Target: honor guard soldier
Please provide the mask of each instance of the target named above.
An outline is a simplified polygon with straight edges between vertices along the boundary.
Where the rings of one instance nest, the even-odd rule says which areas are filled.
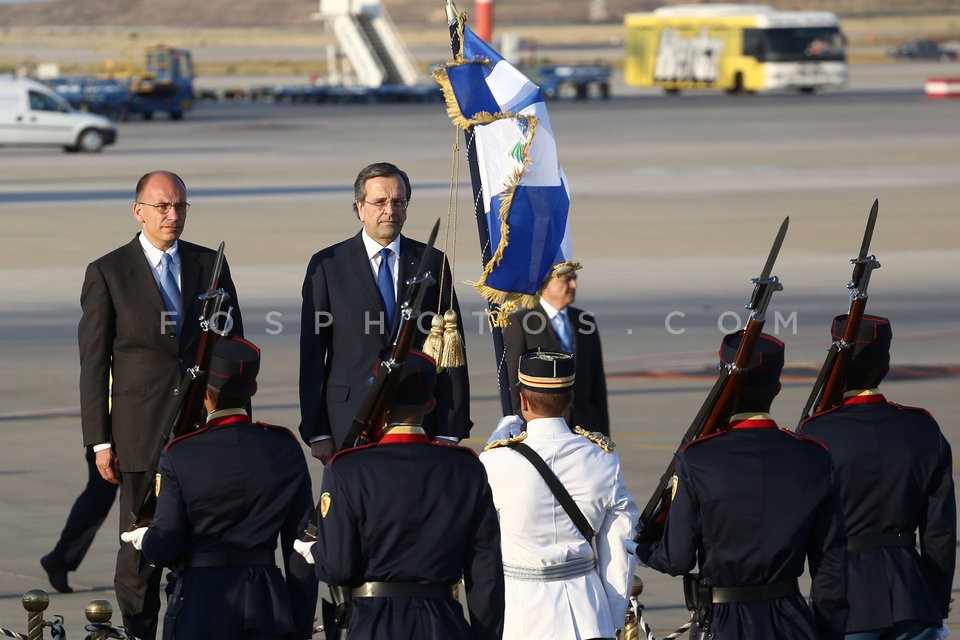
[[[625,548],[638,518],[638,506],[625,488],[619,459],[609,438],[579,429],[572,430],[563,417],[572,402],[576,368],[574,355],[563,352],[529,351],[521,355],[518,367],[520,407],[527,426],[519,436],[490,442],[480,458],[486,468],[500,522],[506,595],[504,639],[521,640],[540,638],[563,640],[614,638],[624,621],[636,560]],[[496,433],[505,425],[514,416],[502,420]]]
[[[433,408],[437,373],[434,359],[413,350],[404,359],[397,388],[382,435],[367,445],[344,450],[333,457],[324,470],[316,543],[297,542],[297,549],[316,564],[317,577],[349,595],[349,603],[338,604],[341,613],[346,605],[350,613],[337,619],[348,622],[350,640],[396,639],[445,640],[454,638],[500,640],[503,624],[504,590],[498,523],[484,469],[473,450],[430,441],[422,426],[424,415]],[[452,589],[462,578],[465,584],[469,623]]]
[[[179,569],[179,579],[169,586],[163,638],[241,640],[310,639],[317,599],[317,580],[301,556],[294,551],[293,544],[302,531],[313,508],[311,483],[303,450],[296,436],[288,429],[250,420],[245,409],[256,390],[260,351],[247,340],[223,338],[215,342],[205,402],[208,415],[205,427],[171,442],[160,459],[156,480],[157,506],[152,524],[121,535],[154,564]],[[284,573],[276,566],[275,553],[279,533]]]
[[[955,564],[956,508],[951,448],[933,417],[922,409],[898,405],[887,401],[877,388],[889,370],[892,330],[887,318],[864,315],[845,376],[845,391],[841,406],[806,419],[797,430],[803,435],[817,438],[828,446],[839,476],[848,537],[848,569],[847,592],[850,608],[846,638],[860,640],[895,638],[899,640],[932,640],[948,613]],[[834,319],[831,332],[835,341],[843,337],[848,317],[844,314]]]
[[[695,624],[690,637],[720,640],[806,640],[842,638],[848,608],[844,593],[846,546],[838,485],[829,454],[821,443],[778,428],[768,411],[781,386],[779,380],[784,361],[784,343],[766,334],[760,334],[727,430],[689,442],[676,460],[672,502],[661,541],[641,544],[636,551],[642,563],[670,575],[688,575],[699,562],[699,579],[685,577],[684,588],[688,608],[695,612]],[[719,353],[723,364],[733,363],[743,331],[725,336]],[[812,584],[810,606],[798,588],[798,579],[807,560]]]

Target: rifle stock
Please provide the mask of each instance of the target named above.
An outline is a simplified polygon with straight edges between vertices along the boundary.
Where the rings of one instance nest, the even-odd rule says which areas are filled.
[[[640,516],[634,541],[638,543],[655,541],[662,536],[673,495],[673,477],[677,457],[691,441],[726,429],[743,385],[743,380],[765,322],[765,312],[773,293],[783,289],[777,277],[770,274],[788,227],[789,218],[785,218],[780,228],[760,277],[752,279],[755,286],[750,302],[745,307],[751,311],[744,333],[733,361],[730,365],[720,365],[720,373],[717,380],[681,441],[658,485]]]
[[[163,451],[170,441],[195,429],[202,417],[205,395],[215,339],[227,333],[231,320],[232,307],[223,313],[222,306],[229,297],[225,290],[218,286],[224,258],[225,243],[221,242],[216,257],[210,283],[206,291],[198,296],[203,304],[199,320],[202,332],[199,340],[195,365],[188,369],[176,393],[177,400],[172,419],[166,420],[164,428],[159,435],[159,445],[152,459],[148,475],[155,474]],[[152,520],[156,505],[156,497],[153,483],[147,482],[135,504],[134,511],[130,514],[131,530],[139,527],[148,526]],[[217,320],[226,315],[225,330],[217,329]]]
[[[854,266],[852,276],[846,287],[850,290],[850,303],[846,325],[841,339],[832,343],[803,410],[801,418],[801,422],[812,415],[831,409],[840,403],[844,389],[847,370],[865,310],[868,295],[867,291],[872,270],[879,268],[880,264],[873,255],[868,255],[869,248],[878,212],[878,200],[875,200],[870,213],[858,257],[850,260]]]

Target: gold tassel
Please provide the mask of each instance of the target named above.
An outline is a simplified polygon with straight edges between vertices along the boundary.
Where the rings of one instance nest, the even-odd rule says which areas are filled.
[[[434,359],[438,364],[438,370],[442,370],[440,364],[443,347],[443,333],[444,319],[439,315],[434,313],[431,324],[431,329],[428,335],[424,340],[422,349],[424,353]]]
[[[439,369],[461,367],[465,365],[464,346],[463,339],[459,332],[457,325],[458,318],[456,312],[452,309],[448,309],[443,316],[443,331],[442,348],[440,356],[438,360]]]

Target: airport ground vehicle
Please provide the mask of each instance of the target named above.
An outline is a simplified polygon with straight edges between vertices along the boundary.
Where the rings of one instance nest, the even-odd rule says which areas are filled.
[[[911,40],[887,51],[890,58],[905,59],[930,60],[938,60],[943,62],[954,61],[958,60],[958,55],[957,51],[947,49],[932,41],[926,40]]]
[[[631,86],[658,86],[671,93],[692,89],[722,89],[732,93],[791,89],[809,93],[822,88],[845,86],[848,75],[844,37],[835,13],[819,11],[779,11],[763,5],[719,5],[678,5],[660,8],[650,13],[634,13],[625,15],[625,81]]]
[[[537,67],[530,77],[539,85],[546,98],[557,98],[566,90],[570,90],[576,99],[587,99],[591,86],[596,88],[597,94],[606,100],[610,95],[610,79],[612,71],[610,65],[599,63],[582,63],[580,64],[547,64]]]
[[[62,146],[67,152],[100,152],[104,146],[115,143],[117,134],[115,125],[106,117],[77,111],[46,85],[31,79],[2,76],[0,80],[0,145],[45,145]]]
[[[146,50],[144,70],[111,77],[85,76],[64,76],[47,82],[65,99],[78,109],[104,114],[123,121],[133,114],[138,114],[148,121],[157,112],[166,112],[171,120],[180,120],[186,111],[192,108],[195,100],[193,86],[194,72],[190,51],[163,46],[156,46]]]

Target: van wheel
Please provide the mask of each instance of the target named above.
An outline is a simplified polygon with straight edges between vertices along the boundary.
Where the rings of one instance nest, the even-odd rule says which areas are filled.
[[[98,153],[103,149],[104,143],[104,137],[102,133],[95,129],[86,129],[78,136],[76,148],[88,153]]]
[[[143,112],[142,117],[143,115],[143,120],[148,121],[152,120],[153,118],[153,112],[149,111],[145,111],[147,112]]]
[[[170,112],[169,113],[169,119],[173,121],[177,121],[182,120],[183,116],[183,112],[179,111],[172,111]]]

